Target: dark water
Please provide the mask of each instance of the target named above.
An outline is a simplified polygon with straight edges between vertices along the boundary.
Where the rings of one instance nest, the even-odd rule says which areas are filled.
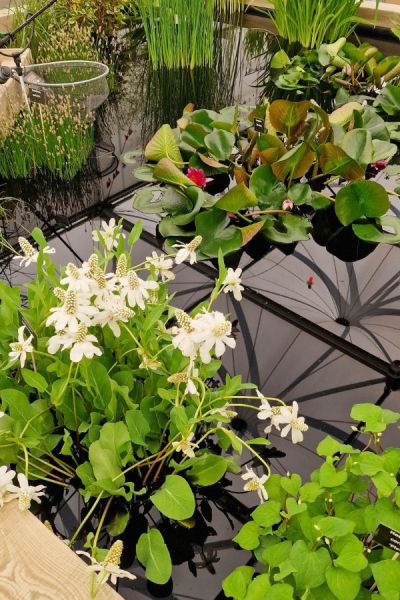
[[[344,441],[351,435],[350,408],[356,402],[375,402],[393,409],[400,409],[399,383],[400,331],[399,251],[397,247],[381,246],[364,259],[356,262],[343,262],[312,240],[299,244],[289,256],[275,248],[261,259],[245,253],[240,260],[246,290],[241,304],[226,296],[220,300],[220,309],[230,314],[235,324],[238,348],[224,356],[224,372],[241,373],[244,379],[256,383],[264,394],[279,397],[290,403],[296,400],[310,427],[302,444],[295,447],[278,437],[270,437],[282,454],[271,459],[274,471],[282,473],[298,471],[305,477],[320,463],[313,449],[326,432]],[[9,241],[37,224],[48,232],[59,263],[78,262],[91,254],[91,229],[99,224],[101,218],[123,217],[126,231],[138,217],[144,218],[146,238],[135,247],[135,261],[139,262],[158,246],[155,231],[156,219],[132,211],[131,199],[135,185],[131,166],[124,166],[118,158],[125,152],[139,149],[163,122],[174,123],[188,102],[194,102],[198,107],[217,108],[237,102],[252,104],[260,93],[252,87],[262,68],[261,61],[246,56],[243,34],[238,34],[234,46],[219,55],[215,68],[192,72],[152,72],[144,54],[139,51],[124,67],[123,85],[115,98],[102,108],[98,116],[96,149],[81,175],[68,184],[56,184],[43,178],[1,186],[1,193],[20,199],[8,204],[10,218],[2,222]],[[180,529],[168,532],[191,549],[190,570],[187,559],[174,550],[173,588],[158,590],[147,586],[140,566],[133,564],[139,580],[120,584],[119,592],[127,599],[156,598],[207,600],[219,598],[221,580],[236,566],[249,560],[251,554],[234,549],[231,539],[256,497],[242,493],[242,480],[234,479],[225,493],[209,491],[211,498],[199,498],[199,505],[212,519],[199,518],[199,531],[190,538]],[[211,265],[181,265],[171,289],[176,293],[175,303],[183,307],[192,306],[211,290],[215,273]],[[75,494],[57,515],[56,524],[61,534],[68,537],[81,509]],[[20,271],[5,256],[0,265],[1,277],[15,285],[26,282],[34,271]],[[254,411],[243,412],[235,425],[248,439],[261,433]],[[306,283],[311,274],[315,279],[310,290]],[[387,443],[395,443],[395,433],[387,436]],[[399,214],[397,203],[392,212]]]

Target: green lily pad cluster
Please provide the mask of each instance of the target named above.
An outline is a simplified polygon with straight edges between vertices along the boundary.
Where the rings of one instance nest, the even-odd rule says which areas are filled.
[[[334,209],[338,228],[351,228],[353,236],[372,243],[399,243],[400,221],[386,214],[390,207],[389,194],[382,185],[370,180],[370,166],[376,164],[384,167],[397,154],[397,131],[378,114],[377,108],[354,102],[348,102],[329,114],[310,101],[293,102],[285,100],[276,100],[270,104],[264,103],[252,109],[230,107],[218,112],[202,109],[185,111],[175,130],[165,123],[145,148],[146,165],[135,170],[136,177],[150,184],[136,192],[133,199],[133,207],[143,212],[161,214],[158,230],[169,249],[177,242],[200,234],[203,240],[198,255],[203,259],[217,257],[220,248],[225,255],[238,251],[255,238],[265,244],[291,244],[308,239],[313,230],[312,216],[319,211]],[[199,170],[205,180],[199,185],[191,175],[194,170]],[[254,118],[262,123],[255,131]]]
[[[385,525],[400,533],[400,487],[396,477],[400,468],[400,448],[387,448],[383,452],[380,445],[381,435],[388,426],[400,421],[400,414],[371,404],[359,404],[352,407],[351,416],[356,421],[362,421],[361,431],[370,437],[365,450],[359,451],[328,436],[320,442],[315,452],[324,459],[323,465],[312,473],[310,481],[304,482],[298,474],[284,476],[273,474],[265,485],[270,500],[256,508],[234,539],[240,547],[253,553],[259,565],[257,570],[251,566],[240,566],[223,581],[225,596],[239,600],[299,600],[365,600],[376,597],[385,600],[393,600],[400,595],[400,563],[395,549],[383,546],[375,537],[379,525]]]
[[[334,95],[337,90],[344,90],[351,94],[370,94],[374,96],[389,83],[395,83],[400,75],[400,57],[396,55],[385,56],[378,48],[366,42],[359,45],[348,42],[344,36],[333,43],[323,43],[316,49],[308,50],[304,49],[298,53],[290,56],[290,51],[286,52],[285,46],[272,56],[267,77],[278,90],[291,91],[300,97],[312,88],[319,89],[324,86],[327,94],[330,88],[330,96]]]

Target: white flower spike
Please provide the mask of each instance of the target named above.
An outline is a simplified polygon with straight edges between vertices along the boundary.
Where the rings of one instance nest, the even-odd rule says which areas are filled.
[[[30,486],[28,481],[25,475],[20,472],[17,476],[19,487],[12,484],[8,485],[8,491],[12,493],[18,500],[20,510],[23,511],[29,510],[32,501],[39,503],[41,503],[41,499],[40,497],[44,495],[45,485]]]
[[[190,264],[194,264],[197,260],[196,251],[200,245],[202,241],[202,236],[197,236],[190,242],[186,244],[180,242],[172,246],[178,249],[177,253],[175,257],[175,263],[180,264],[189,259]]]
[[[228,268],[227,274],[223,282],[223,289],[224,293],[232,292],[234,297],[238,301],[242,301],[242,292],[244,288],[241,284],[242,282],[241,277],[242,273],[242,269],[238,268],[234,271],[232,268]]]
[[[146,257],[146,268],[150,269],[151,265],[154,269],[154,272],[157,277],[160,277],[163,282],[175,280],[175,275],[172,271],[174,264],[173,260],[171,258],[167,258],[164,254],[158,255],[157,252],[153,251],[151,257]]]
[[[112,584],[116,585],[118,578],[127,578],[131,580],[135,580],[136,576],[129,572],[119,568],[123,549],[123,543],[121,540],[117,540],[111,547],[105,559],[100,563],[88,553],[84,551],[77,551],[77,554],[85,556],[89,558],[92,564],[87,567],[89,571],[97,573],[97,584],[99,587],[106,583],[110,579]]]
[[[12,258],[20,261],[20,267],[24,266],[28,267],[32,263],[36,263],[38,259],[39,255],[39,250],[35,249],[24,237],[19,237],[18,240],[21,249],[24,255],[17,255]],[[45,254],[55,254],[56,250],[47,246],[41,250]]]
[[[256,473],[246,465],[246,473],[242,474],[241,478],[247,482],[244,486],[244,491],[256,491],[261,502],[268,500],[268,495],[267,491],[264,486],[269,476],[265,475],[258,477]]]
[[[15,475],[15,471],[9,470],[7,466],[0,466],[0,509],[7,502],[16,497],[11,494],[9,488]]]
[[[30,335],[25,341],[24,336],[25,326],[21,326],[18,330],[18,341],[10,344],[11,351],[9,353],[9,357],[11,361],[19,359],[22,368],[25,366],[26,358],[28,353],[32,353],[34,349],[32,343],[33,335]]]

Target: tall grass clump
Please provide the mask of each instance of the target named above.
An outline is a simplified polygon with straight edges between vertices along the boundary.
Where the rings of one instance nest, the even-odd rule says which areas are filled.
[[[357,23],[361,21],[356,15],[363,0],[272,0],[275,9],[270,15],[279,35],[291,43],[298,42],[305,48],[315,48],[324,43],[332,43],[343,37],[348,37],[354,29]],[[380,0],[376,0],[377,8]]]
[[[213,63],[215,35],[215,21],[220,18],[230,21],[240,12],[243,6],[243,0],[136,0],[136,6],[145,32],[149,55],[154,68],[166,67],[171,69],[178,68],[210,67]]]
[[[64,180],[69,180],[73,178],[87,161],[94,144],[94,129],[93,124],[87,121],[85,112],[72,100],[68,97],[63,98],[57,97],[49,100],[46,105],[32,103],[30,111],[26,108],[22,111],[6,136],[0,143],[0,176],[4,179],[12,179],[25,178],[36,175],[40,171]]]

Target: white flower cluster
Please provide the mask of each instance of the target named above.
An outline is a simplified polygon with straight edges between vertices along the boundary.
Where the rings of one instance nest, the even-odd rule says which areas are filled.
[[[37,263],[38,258],[40,253],[38,249],[34,248],[27,239],[23,237],[19,237],[18,240],[22,253],[17,255],[13,257],[14,260],[18,260],[21,267],[23,266],[28,267],[32,263]],[[56,249],[47,246],[42,249],[43,254],[54,254]]]
[[[305,417],[298,417],[298,404],[295,400],[291,406],[281,405],[275,406],[271,406],[265,397],[257,390],[257,394],[261,401],[261,405],[259,409],[258,416],[260,420],[270,419],[270,424],[264,430],[266,434],[269,434],[274,426],[280,433],[281,437],[286,437],[291,430],[292,443],[296,444],[302,442],[304,438],[304,432],[308,431],[308,426],[305,422]],[[283,425],[285,426],[281,431],[280,427]]]
[[[44,495],[45,486],[41,485],[35,486],[30,486],[28,481],[25,475],[20,472],[17,476],[19,486],[14,485],[13,482],[15,475],[15,471],[9,470],[7,466],[2,466],[0,469],[0,508],[4,506],[4,504],[17,498],[20,511],[25,511],[29,509],[32,501],[41,503],[40,497]]]
[[[188,357],[193,361],[199,357],[204,364],[210,363],[212,351],[219,359],[224,353],[227,346],[233,349],[236,345],[235,339],[231,337],[232,329],[232,325],[221,312],[217,311],[208,312],[204,310],[192,318],[188,314],[181,310],[176,310],[176,318],[178,325],[172,328],[171,332],[173,336],[172,343],[175,348],[179,348],[184,356]]]

